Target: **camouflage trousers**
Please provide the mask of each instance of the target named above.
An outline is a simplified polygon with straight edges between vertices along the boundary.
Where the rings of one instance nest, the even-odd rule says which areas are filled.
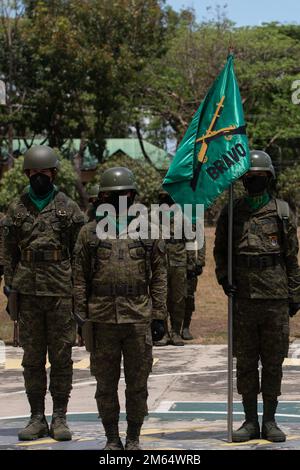
[[[187,281],[186,276],[187,276],[185,267],[177,267],[169,266],[168,269],[168,287],[167,304],[168,312],[170,316],[170,320],[172,328],[179,333],[184,319],[185,311],[185,304],[187,292]]]
[[[189,327],[191,322],[193,312],[195,311],[195,293],[197,289],[198,278],[199,277],[195,276],[187,279],[187,294],[185,302],[185,313],[183,325],[185,327]]]
[[[103,424],[108,424],[117,423],[119,419],[120,406],[118,396],[118,386],[121,370],[121,359],[123,355],[124,372],[126,387],[125,393],[126,399],[126,408],[127,420],[137,423],[143,423],[144,417],[148,414],[147,403],[148,392],[147,385],[148,376],[152,368],[152,340],[149,325],[141,324],[95,324],[95,350],[91,355],[91,373],[96,377],[97,383],[97,387],[95,396],[97,403],[99,414]]]
[[[236,302],[234,316],[234,350],[237,360],[237,385],[238,393],[243,395],[250,394],[257,394],[261,392],[266,395],[277,397],[281,394],[282,366],[284,359],[288,354],[289,342],[289,325],[288,300],[269,300],[237,299]],[[258,366],[261,361],[262,368],[260,381]]]
[[[47,376],[45,367],[47,352],[51,364],[49,389],[52,396],[58,397],[69,396],[72,386],[72,346],[75,342],[76,336],[76,332],[75,323],[71,316],[72,306],[72,299],[49,296],[38,296],[20,295],[20,343],[24,350],[24,354],[22,364],[24,371],[25,388],[28,395],[33,394],[45,395],[47,387]]]

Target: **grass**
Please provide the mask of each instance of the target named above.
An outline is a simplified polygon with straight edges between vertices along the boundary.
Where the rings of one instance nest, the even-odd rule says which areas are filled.
[[[215,267],[213,258],[214,228],[206,228],[206,235],[207,252],[206,261],[206,266],[202,275],[199,279],[196,300],[196,310],[193,317],[191,328],[195,339],[190,343],[199,344],[221,344],[227,342],[227,299],[223,293],[222,289],[218,284],[216,280],[214,271]],[[13,337],[13,325],[5,311],[6,299],[2,293],[0,293],[0,338],[7,342],[11,342]],[[300,311],[291,321],[291,338],[300,337]]]

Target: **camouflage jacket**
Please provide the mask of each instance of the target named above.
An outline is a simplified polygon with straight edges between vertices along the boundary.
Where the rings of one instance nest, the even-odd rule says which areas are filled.
[[[136,240],[119,238],[102,241],[98,239],[96,232],[96,221],[92,221],[84,226],[81,230],[76,245],[73,271],[74,275],[74,288],[75,312],[83,318],[89,317],[92,321],[106,323],[145,323],[154,318],[159,319],[166,319],[167,276],[165,250],[165,243],[161,240]]]
[[[170,238],[165,240],[166,242],[167,256],[168,266],[173,267],[184,267],[188,270],[193,271],[195,270],[196,265],[205,266],[205,241],[202,248],[197,249],[197,245],[196,241],[187,240],[183,233],[182,238],[175,238],[174,218],[170,217]],[[196,226],[193,226],[194,231]]]
[[[298,249],[297,228],[294,215],[290,213],[285,229],[283,223],[278,214],[276,200],[272,198],[266,205],[255,211],[251,209],[244,198],[240,198],[234,204],[233,254],[233,266],[234,282],[238,289],[237,297],[259,299],[288,299],[292,302],[300,302],[300,270],[297,257]],[[219,284],[227,275],[227,250],[228,210],[227,205],[221,213],[217,225],[214,252],[216,267],[216,273]],[[267,260],[269,255],[281,261],[271,266],[247,266],[240,260],[256,257],[257,262],[262,255]]]
[[[4,268],[5,284],[12,287],[21,293],[39,296],[69,296],[73,295],[71,260],[76,240],[80,229],[84,222],[84,217],[77,204],[61,192],[57,192],[51,202],[40,212],[36,208],[30,200],[28,193],[24,193],[19,199],[10,204],[4,224],[5,264]]]

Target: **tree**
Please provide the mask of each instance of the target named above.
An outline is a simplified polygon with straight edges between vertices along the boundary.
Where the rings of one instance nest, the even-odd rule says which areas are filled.
[[[148,121],[144,121],[144,132],[147,132],[148,122],[167,130],[179,143],[193,115],[206,93],[209,87],[220,71],[225,62],[229,47],[233,47],[236,59],[235,63],[237,76],[243,100],[248,134],[251,146],[266,149],[271,155],[279,171],[285,167],[285,157],[289,164],[300,156],[298,135],[300,131],[299,108],[291,102],[291,83],[300,76],[300,26],[285,26],[275,23],[268,24],[258,27],[237,28],[223,15],[219,12],[216,19],[198,24],[193,16],[181,18],[173,36],[168,39],[168,49],[165,56],[151,62],[144,74],[147,84],[143,110],[148,113]]]
[[[134,124],[143,93],[137,84],[141,82],[141,72],[153,58],[163,55],[165,45],[164,40],[168,27],[168,17],[172,18],[168,8],[164,9],[164,0],[91,0],[87,1],[71,0],[40,0],[36,2],[26,0],[20,28],[20,42],[18,49],[23,63],[22,72],[15,81],[14,87],[19,96],[25,96],[18,114],[19,119],[17,131],[18,136],[44,135],[52,146],[61,148],[65,139],[74,137],[88,140],[90,148],[101,162],[106,137],[123,137],[129,133],[130,126]],[[3,67],[7,66],[7,58],[2,56]],[[17,12],[13,11],[9,16],[15,18]]]
[[[167,28],[166,15],[162,8],[163,2],[156,0],[116,0],[112,2],[108,0],[95,0],[91,2],[79,2],[75,11],[75,22],[80,30],[80,35],[87,53],[85,58],[86,74],[85,90],[89,98],[88,116],[89,128],[87,136],[91,150],[101,162],[104,148],[104,141],[106,137],[123,137],[129,133],[129,129],[136,121],[136,113],[143,95],[139,89],[143,88],[141,81],[142,71],[153,58],[161,56],[164,50],[164,36]]]
[[[279,197],[280,197],[288,202],[292,208],[296,213],[300,210],[300,164],[297,164],[286,169],[279,175],[277,183],[277,189]]]
[[[21,1],[17,0],[0,0],[0,77],[6,85],[6,106],[0,108],[0,133],[7,136],[10,159],[9,160],[9,166],[12,166],[12,154],[13,140],[16,126],[20,121],[20,117],[19,112],[24,101],[25,96],[20,91],[17,85],[24,70],[23,52],[23,46],[20,31],[20,24],[23,13],[23,5]]]

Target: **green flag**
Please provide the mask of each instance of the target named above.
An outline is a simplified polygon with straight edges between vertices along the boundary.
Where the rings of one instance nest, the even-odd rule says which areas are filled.
[[[245,131],[245,125],[241,98],[233,66],[233,56],[229,55],[225,66],[215,81],[195,114],[189,127],[177,150],[163,183],[164,188],[178,205],[184,208],[184,204],[203,204],[205,208],[209,207],[217,197],[237,179],[241,177],[250,167],[248,140]]]

